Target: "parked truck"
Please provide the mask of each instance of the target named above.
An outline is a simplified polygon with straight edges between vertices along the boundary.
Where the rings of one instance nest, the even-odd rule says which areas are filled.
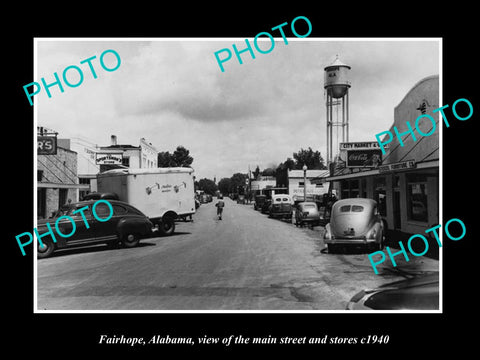
[[[142,211],[150,220],[162,235],[172,235],[175,230],[175,218],[184,217],[195,213],[194,170],[188,167],[177,167],[173,168],[120,169],[106,171],[97,175],[98,193],[115,193],[119,199],[128,203]]]

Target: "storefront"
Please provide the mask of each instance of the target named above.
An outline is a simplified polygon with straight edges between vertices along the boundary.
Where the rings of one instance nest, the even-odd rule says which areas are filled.
[[[436,121],[436,131],[430,136],[417,136],[415,142],[409,134],[402,137],[403,147],[395,136],[386,153],[377,161],[362,167],[347,167],[348,154],[340,154],[339,160],[335,165],[334,175],[327,178],[336,190],[339,198],[366,197],[377,201],[379,210],[389,230],[397,230],[410,234],[421,233],[439,222],[439,164],[439,126],[439,114],[431,111],[439,107],[439,76],[430,76],[419,81],[406,95],[394,110],[394,122],[389,130],[394,134],[393,126],[397,127],[399,133],[405,132],[407,128],[406,121],[413,125],[420,114],[430,114]],[[421,125],[423,133],[428,133],[433,127],[431,123]]]

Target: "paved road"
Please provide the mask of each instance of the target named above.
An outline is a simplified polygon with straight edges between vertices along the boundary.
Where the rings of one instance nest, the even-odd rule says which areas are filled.
[[[425,258],[414,258],[408,263],[400,262],[399,268],[384,267],[381,275],[375,275],[365,253],[329,254],[325,251],[321,236],[322,229],[297,228],[289,222],[271,219],[254,210],[252,205],[239,205],[227,198],[223,220],[216,220],[214,203],[203,204],[194,216],[194,222],[178,222],[175,236],[144,239],[138,248],[108,250],[104,245],[58,252],[52,257],[38,261],[37,304],[39,310],[332,310],[343,310],[351,297],[361,289],[374,287],[384,283],[402,279],[402,272],[438,271],[438,261]]]

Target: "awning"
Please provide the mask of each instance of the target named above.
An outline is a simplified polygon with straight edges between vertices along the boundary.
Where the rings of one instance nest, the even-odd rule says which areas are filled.
[[[336,174],[329,177],[323,179],[326,181],[336,181],[346,179],[350,179],[370,176],[383,175],[390,173],[396,173],[409,171],[413,171],[425,169],[438,168],[439,166],[439,160],[435,160],[431,161],[415,163],[415,167],[409,166],[396,166],[402,163],[389,164],[383,165],[383,167],[374,169],[358,171],[351,173]],[[342,171],[347,171],[347,169],[342,169]],[[410,161],[405,161],[406,163]]]
[[[90,185],[86,184],[72,184],[44,182],[37,182],[37,188],[53,188],[70,189],[90,190]]]

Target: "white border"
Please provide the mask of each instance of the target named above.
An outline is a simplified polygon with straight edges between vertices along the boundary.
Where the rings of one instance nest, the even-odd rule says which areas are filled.
[[[39,310],[37,300],[37,247],[33,241],[34,282],[33,313],[91,313],[95,314],[106,313],[123,314],[127,313],[144,314],[170,313],[181,314],[204,313],[227,314],[263,313],[274,314],[323,314],[327,313],[348,314],[399,314],[411,313],[432,314],[443,314],[443,247],[439,247],[439,275],[440,279],[439,296],[439,310],[373,310],[369,311],[357,310]],[[344,41],[419,41],[437,41],[439,48],[439,107],[443,107],[443,37],[422,37],[418,38],[398,37],[353,38],[345,37],[320,38],[316,37],[294,38],[287,37],[288,42],[305,41],[339,42]],[[243,41],[248,38],[231,37],[221,38],[147,38],[143,37],[137,38],[33,38],[34,54],[34,79],[38,79],[37,66],[37,46],[39,41],[93,41],[181,41]],[[33,176],[34,182],[33,192],[34,206],[34,227],[37,227],[37,124],[37,98],[33,104],[34,120],[33,147],[34,151],[34,172]],[[443,126],[439,126],[439,222],[442,226],[443,212]],[[443,245],[443,231],[439,231],[440,241]],[[282,37],[274,37],[275,41],[283,41]],[[259,38],[260,42],[270,40],[265,38]],[[248,40],[254,40],[250,36]],[[442,119],[438,119],[440,125]]]

